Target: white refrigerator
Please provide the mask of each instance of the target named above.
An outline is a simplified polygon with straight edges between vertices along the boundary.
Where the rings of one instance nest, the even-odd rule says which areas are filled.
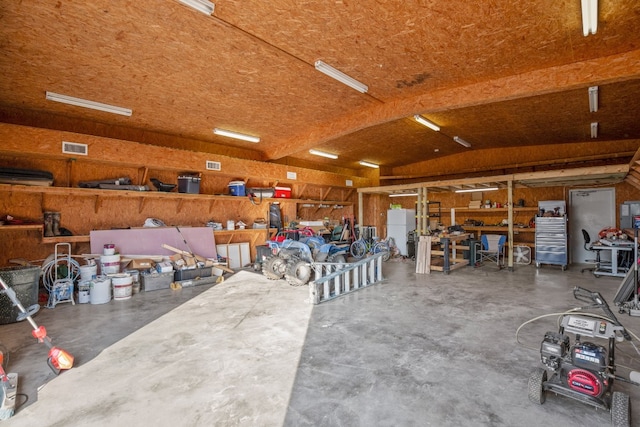
[[[416,214],[414,209],[392,209],[387,211],[387,237],[392,237],[401,255],[408,256],[407,240],[409,232],[416,230]]]

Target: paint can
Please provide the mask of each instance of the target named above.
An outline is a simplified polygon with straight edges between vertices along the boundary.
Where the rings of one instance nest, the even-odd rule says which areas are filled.
[[[115,253],[115,245],[113,244],[104,244],[103,253],[103,255],[114,255]]]
[[[90,282],[90,304],[101,304],[108,303],[111,299],[111,280],[109,277],[101,275],[102,276],[98,276]]]
[[[140,270],[130,269],[129,270],[125,270],[125,273],[129,274],[132,278],[132,294],[136,294],[140,292]]]
[[[116,274],[120,272],[120,254],[114,255],[103,255],[100,257],[101,269],[101,274],[103,275],[112,274]]]
[[[132,295],[132,278],[129,274],[124,273],[111,276],[111,280],[113,287],[113,300],[123,300],[130,299]]]
[[[97,264],[87,264],[89,265],[84,265],[80,266],[79,271],[80,269],[80,280],[83,281],[89,281],[95,279],[97,276]]]
[[[89,303],[90,301],[90,296],[91,280],[81,280],[78,284],[78,303],[82,304],[85,303]]]

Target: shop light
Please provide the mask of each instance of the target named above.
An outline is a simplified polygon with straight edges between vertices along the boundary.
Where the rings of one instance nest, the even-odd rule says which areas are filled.
[[[214,13],[215,4],[207,0],[178,0],[182,3],[198,11],[210,16]]]
[[[598,0],[581,0],[582,18],[583,30],[583,34],[585,37],[591,34],[596,34],[597,30],[598,20]]]
[[[246,141],[256,143],[260,142],[260,138],[255,136],[248,135],[227,130],[216,128],[213,130],[214,134],[228,137],[232,138]]]
[[[379,168],[379,165],[364,161],[360,161],[359,163],[360,165],[372,168]]]
[[[350,87],[362,93],[366,93],[368,90],[368,86],[360,82],[338,70],[327,64],[319,60],[315,62],[315,68],[326,75],[333,78]]]
[[[589,99],[589,108],[590,112],[597,112],[598,110],[598,95],[599,90],[598,86],[591,86],[593,87],[589,87],[588,91]]]
[[[477,192],[493,191],[498,190],[498,187],[488,187],[484,188],[477,188],[463,189],[455,190],[456,193],[460,193]]]
[[[127,116],[131,116],[133,110],[97,102],[69,96],[47,91],[46,94],[46,99],[52,101],[59,102],[71,105],[117,114]]]
[[[338,156],[337,154],[325,153],[324,151],[314,150],[309,150],[309,153],[314,155],[315,156],[325,157],[328,159],[334,159],[334,160],[338,158]]]
[[[471,146],[472,145],[468,142],[457,136],[454,136],[453,139],[454,141],[463,146],[467,148],[470,148]]]
[[[430,121],[419,115],[415,115],[414,118],[417,122],[437,132],[440,131],[440,127],[434,123]]]
[[[418,196],[418,193],[413,192],[411,193],[397,193],[389,194],[389,197],[403,197]]]

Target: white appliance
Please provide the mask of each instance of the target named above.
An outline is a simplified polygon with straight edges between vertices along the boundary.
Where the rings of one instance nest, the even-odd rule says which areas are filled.
[[[416,229],[416,212],[412,209],[392,209],[387,211],[387,237],[392,237],[401,255],[408,256],[408,251],[407,244],[408,234]]]

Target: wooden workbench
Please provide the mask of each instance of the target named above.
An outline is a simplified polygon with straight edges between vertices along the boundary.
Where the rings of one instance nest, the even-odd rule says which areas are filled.
[[[416,258],[416,273],[425,274],[429,274],[432,270],[437,271],[441,271],[447,274],[451,271],[469,264],[469,260],[464,258],[463,250],[470,250],[469,245],[463,245],[459,243],[470,239],[470,233],[464,233],[457,235],[449,235],[445,237],[429,236],[420,236]],[[433,261],[442,260],[442,265]]]

